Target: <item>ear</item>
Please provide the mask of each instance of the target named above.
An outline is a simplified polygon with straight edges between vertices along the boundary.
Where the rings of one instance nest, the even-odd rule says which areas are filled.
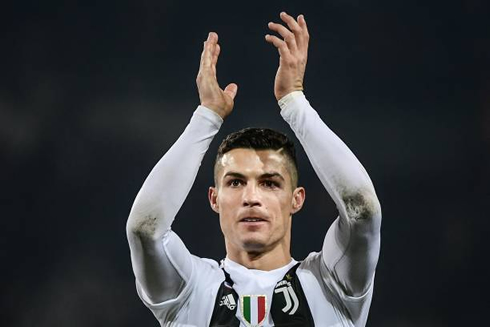
[[[294,214],[301,210],[305,200],[305,189],[302,187],[297,187],[293,192],[292,205],[292,209],[291,214]]]
[[[208,197],[210,205],[213,211],[214,211],[217,213],[219,213],[219,208],[217,199],[218,197],[218,192],[216,187],[209,187],[208,193]]]

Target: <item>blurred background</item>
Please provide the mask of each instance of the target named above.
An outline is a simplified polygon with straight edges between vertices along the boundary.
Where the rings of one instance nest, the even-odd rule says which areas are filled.
[[[193,254],[219,260],[225,255],[218,219],[207,203],[207,187],[213,184],[212,165],[218,144],[229,132],[248,126],[268,126],[294,136],[280,115],[273,93],[273,82],[278,63],[278,52],[264,40],[268,21],[279,22],[279,11],[305,15],[311,38],[304,94],[327,124],[346,142],[366,168],[374,183],[383,208],[382,247],[368,326],[481,326],[488,303],[488,245],[484,238],[489,233],[490,131],[489,9],[486,0],[444,1],[333,0],[325,1],[181,1],[146,0],[138,1],[32,1],[2,2],[0,14],[0,98],[1,258],[0,325],[20,327],[47,326],[159,326],[155,318],[137,297],[125,233],[126,219],[136,194],[149,171],[182,132],[199,102],[195,81],[203,42],[210,30],[219,33],[222,50],[218,65],[218,78],[222,86],[235,81],[239,86],[235,109],[212,144],[195,183],[173,226]],[[305,208],[294,217],[292,252],[296,260],[320,249],[325,232],[338,213],[318,179],[298,142],[300,182],[308,190]]]

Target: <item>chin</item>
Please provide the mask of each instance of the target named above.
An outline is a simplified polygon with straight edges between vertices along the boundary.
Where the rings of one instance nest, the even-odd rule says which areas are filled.
[[[242,247],[245,251],[250,252],[262,252],[266,251],[269,245],[268,243],[261,239],[257,237],[253,237],[242,240]]]
[[[244,250],[249,251],[258,251],[262,252],[266,247],[266,246],[265,242],[255,238],[251,238],[242,241],[242,246]]]

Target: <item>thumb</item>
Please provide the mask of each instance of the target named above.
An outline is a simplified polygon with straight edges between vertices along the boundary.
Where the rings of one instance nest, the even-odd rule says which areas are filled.
[[[232,100],[234,99],[237,93],[238,88],[237,84],[233,83],[228,84],[224,90],[224,92],[230,96]]]

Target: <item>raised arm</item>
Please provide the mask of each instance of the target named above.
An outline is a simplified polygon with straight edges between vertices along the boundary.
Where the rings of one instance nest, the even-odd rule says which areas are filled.
[[[281,37],[266,35],[266,40],[271,43],[279,50],[280,62],[275,81],[274,92],[281,107],[281,114],[290,125],[304,148],[316,173],[337,206],[340,216],[331,226],[325,238],[322,253],[324,263],[348,296],[360,296],[370,287],[379,253],[381,212],[379,201],[376,196],[373,184],[365,170],[351,151],[327,126],[309,104],[302,93],[304,73],[306,67],[309,35],[305,19],[301,14],[297,20],[285,13],[281,13],[281,18],[288,28],[280,24],[269,23],[269,28],[278,33]]]
[[[238,87],[234,84],[228,85],[224,90],[220,89],[216,79],[216,65],[220,50],[217,33],[210,33],[204,45],[197,82],[201,104],[194,113],[189,124],[181,136],[155,166],[145,181],[135,200],[127,222],[127,234],[130,247],[132,264],[138,285],[152,303],[158,303],[178,296],[189,279],[192,272],[191,255],[177,235],[170,230],[172,222],[192,187],[203,157],[224,119],[233,110],[233,102]]]

